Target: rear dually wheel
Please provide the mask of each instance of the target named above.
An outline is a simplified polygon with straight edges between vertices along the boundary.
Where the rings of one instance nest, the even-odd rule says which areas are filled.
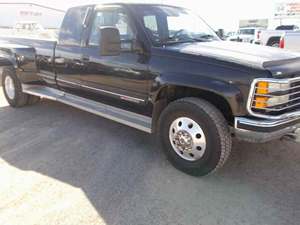
[[[33,104],[39,101],[39,97],[34,96],[23,93],[22,88],[21,82],[20,81],[16,75],[14,70],[11,68],[4,68],[3,70],[2,77],[2,81],[3,91],[7,101],[12,107],[20,107]]]

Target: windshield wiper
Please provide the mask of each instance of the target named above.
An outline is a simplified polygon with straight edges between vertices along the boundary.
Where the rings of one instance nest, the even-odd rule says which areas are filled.
[[[162,45],[170,45],[175,44],[186,43],[193,42],[197,42],[197,40],[191,39],[187,39],[185,40],[171,41],[173,40],[165,41],[161,42]]]
[[[193,37],[187,39],[177,40],[172,40],[172,39],[165,41],[161,42],[162,45],[168,45],[184,43],[195,42],[206,42],[215,40],[215,36],[208,34],[207,35],[203,35],[199,37],[195,38],[191,38]]]

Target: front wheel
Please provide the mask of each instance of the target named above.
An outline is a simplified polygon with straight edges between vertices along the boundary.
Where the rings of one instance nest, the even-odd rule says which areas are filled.
[[[225,119],[218,109],[208,102],[198,98],[184,98],[170,104],[163,112],[160,119],[160,138],[169,161],[178,169],[188,174],[195,176],[203,176],[215,171],[223,166],[230,155],[232,143],[230,131]]]

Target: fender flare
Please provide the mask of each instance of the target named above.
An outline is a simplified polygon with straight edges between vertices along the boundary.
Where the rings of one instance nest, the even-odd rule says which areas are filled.
[[[213,79],[212,77],[207,77],[191,74],[181,74],[174,73],[170,74],[164,74],[156,78],[156,83],[158,88],[153,96],[152,101],[155,102],[157,101],[160,93],[163,89],[170,86],[186,87],[201,90],[199,91],[204,91],[213,93],[221,97],[227,102],[230,107],[232,111],[233,115],[240,115],[245,113],[243,107],[246,103],[247,99],[244,99],[242,93],[236,84],[232,83],[229,81],[227,82],[220,80]]]

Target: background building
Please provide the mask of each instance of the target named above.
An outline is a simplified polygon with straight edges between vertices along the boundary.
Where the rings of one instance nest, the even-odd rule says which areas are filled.
[[[0,12],[1,18],[0,23],[0,27],[5,28],[13,28],[18,22],[23,21],[34,21],[41,25],[47,29],[52,29],[59,28],[65,12],[64,10],[58,9],[53,8],[42,5],[29,3],[0,3]]]

